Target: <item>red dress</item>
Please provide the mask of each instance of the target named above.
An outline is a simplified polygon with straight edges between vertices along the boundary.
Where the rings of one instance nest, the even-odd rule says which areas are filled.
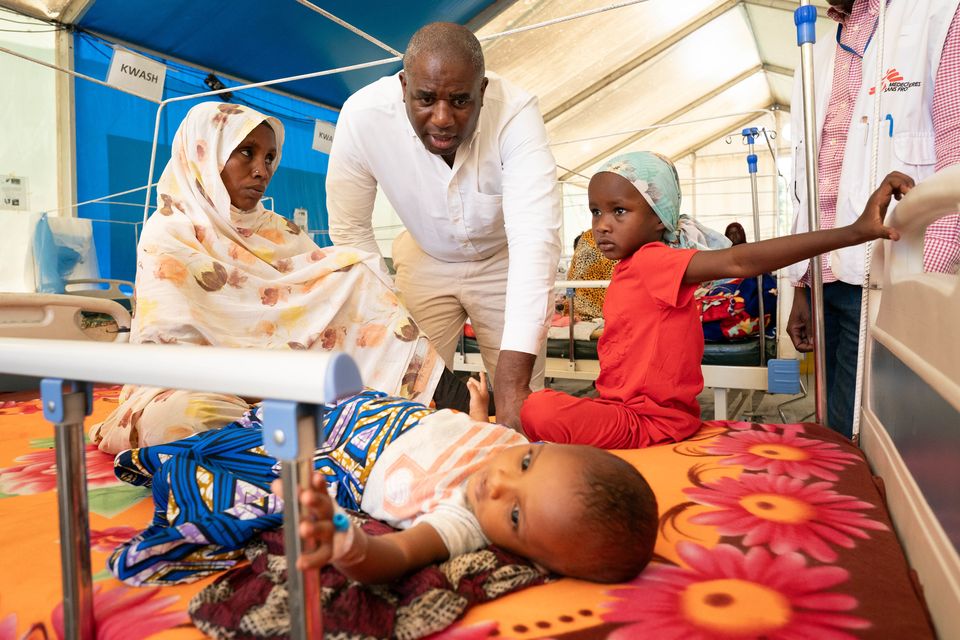
[[[521,423],[529,439],[552,442],[588,444],[609,449],[637,448],[664,442],[680,441],[692,435],[700,426],[700,410],[696,398],[703,388],[701,361],[703,353],[703,331],[694,297],[697,284],[683,284],[684,273],[696,250],[671,248],[658,242],[647,244],[616,266],[603,308],[605,327],[598,344],[600,374],[596,382],[599,398],[578,398],[549,389],[531,394],[521,408]]]

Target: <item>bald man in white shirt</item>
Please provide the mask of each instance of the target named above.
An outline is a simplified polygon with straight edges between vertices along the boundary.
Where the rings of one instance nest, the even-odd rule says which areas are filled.
[[[408,230],[394,240],[393,253],[397,289],[416,320],[450,368],[465,319],[469,317],[480,345],[484,364],[493,379],[498,421],[519,428],[519,408],[532,387],[542,387],[544,343],[552,309],[552,292],[560,251],[560,203],[555,164],[535,98],[485,70],[479,41],[465,26],[449,23],[431,23],[414,34],[405,53],[403,72],[372,83],[349,98],[341,111],[331,152],[326,187],[331,240],[379,253],[372,227],[372,214],[378,183]]]

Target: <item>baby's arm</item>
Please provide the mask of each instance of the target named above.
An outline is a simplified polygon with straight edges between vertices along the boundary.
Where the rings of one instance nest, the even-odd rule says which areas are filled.
[[[485,372],[481,371],[479,374],[479,380],[472,378],[468,379],[466,384],[470,395],[469,415],[474,421],[483,422],[489,422],[489,392],[487,386],[487,381]]]
[[[348,562],[333,562],[334,566],[349,578],[363,583],[374,584],[389,582],[428,565],[446,560],[449,556],[448,550],[436,530],[429,523],[420,523],[408,529],[378,536],[369,536],[358,527],[354,527],[355,539],[366,547],[363,556]]]
[[[684,275],[684,283],[691,284],[726,277],[749,277],[776,270],[786,266],[836,249],[882,238],[898,240],[900,235],[896,230],[883,226],[883,219],[892,198],[900,199],[914,187],[914,180],[908,176],[898,172],[892,172],[883,181],[868,201],[862,214],[853,224],[843,227],[786,236],[758,242],[741,244],[727,249],[712,251],[700,251],[693,256]]]
[[[370,584],[388,582],[417,569],[448,558],[448,550],[436,530],[430,524],[422,523],[403,531],[377,536],[370,536],[354,524],[349,548],[338,549],[338,558],[333,558],[333,526],[331,520],[333,512],[333,503],[327,492],[323,474],[315,473],[311,479],[311,486],[301,492],[300,498],[305,518],[299,527],[302,538],[315,540],[317,548],[313,551],[305,551],[297,562],[300,570],[317,569],[331,562],[342,573],[351,579]]]

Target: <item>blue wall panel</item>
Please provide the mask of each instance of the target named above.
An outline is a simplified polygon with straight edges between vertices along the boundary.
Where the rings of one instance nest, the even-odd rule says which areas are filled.
[[[79,79],[75,86],[77,190],[80,202],[147,185],[157,104],[112,89]],[[235,93],[233,99],[280,119],[285,126],[286,137],[281,164],[265,195],[274,198],[275,211],[290,218],[295,207],[308,208],[310,230],[327,228],[324,185],[328,156],[311,149],[315,119],[335,121],[338,113],[315,105],[261,89]],[[133,280],[135,273],[135,243],[143,213],[144,191],[111,199],[111,204],[86,205],[79,209],[79,216],[94,219],[94,235],[102,276]],[[91,35],[78,34],[75,40],[75,67],[78,72],[97,78],[106,78],[112,47]],[[189,100],[168,105],[161,116],[154,182],[158,179],[170,155],[170,147],[176,130],[188,110],[201,100]],[[203,83],[207,72],[169,62],[163,98],[199,93],[208,89]]]

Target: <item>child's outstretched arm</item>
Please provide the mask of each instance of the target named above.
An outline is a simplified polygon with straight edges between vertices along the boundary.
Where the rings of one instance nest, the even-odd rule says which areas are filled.
[[[693,256],[684,275],[684,282],[689,284],[727,277],[749,277],[772,271],[820,254],[880,238],[899,240],[899,234],[896,230],[883,226],[883,219],[892,198],[900,199],[914,187],[914,180],[901,172],[891,172],[869,199],[861,216],[853,223],[844,227],[798,234],[757,242],[737,245],[728,249],[699,252]]]
[[[342,573],[351,579],[370,584],[388,582],[417,569],[448,558],[449,552],[436,530],[428,524],[422,523],[403,531],[377,536],[370,536],[354,524],[348,548],[338,548],[334,557],[334,531],[332,522],[333,508],[332,500],[326,490],[324,476],[316,472],[311,478],[311,485],[301,491],[300,498],[304,516],[300,526],[300,536],[316,541],[316,550],[304,552],[298,561],[298,568],[302,570],[318,569],[330,562]]]
[[[483,422],[489,422],[489,392],[487,386],[487,381],[485,372],[481,371],[479,374],[479,380],[472,378],[468,379],[466,384],[470,395],[469,414],[474,421]]]

